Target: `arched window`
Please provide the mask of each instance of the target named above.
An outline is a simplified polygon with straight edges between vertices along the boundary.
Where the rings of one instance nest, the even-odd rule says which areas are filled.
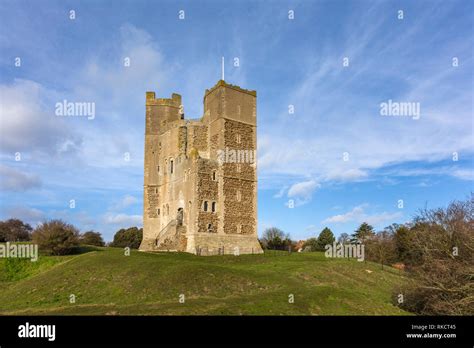
[[[208,201],[204,201],[203,205],[203,209],[206,213],[208,210]]]
[[[213,171],[212,174],[212,180],[216,181],[217,178],[216,171]]]
[[[173,174],[174,166],[174,161],[172,160],[170,160],[170,173]]]
[[[214,212],[216,211],[216,202],[212,202],[211,207],[211,211]]]

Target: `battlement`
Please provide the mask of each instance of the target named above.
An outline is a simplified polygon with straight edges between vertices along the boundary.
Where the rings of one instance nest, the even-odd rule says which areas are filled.
[[[216,84],[216,85],[209,89],[206,89],[204,97],[204,99],[206,98],[208,94],[212,93],[214,91],[219,87],[223,86],[224,87],[230,88],[240,92],[246,93],[255,97],[256,97],[256,91],[254,90],[250,90],[244,89],[238,86],[226,83],[224,80],[219,80]]]
[[[181,95],[174,93],[173,93],[171,98],[155,98],[155,92],[151,91],[147,91],[146,94],[146,105],[165,106],[174,107],[179,108],[181,105]]]

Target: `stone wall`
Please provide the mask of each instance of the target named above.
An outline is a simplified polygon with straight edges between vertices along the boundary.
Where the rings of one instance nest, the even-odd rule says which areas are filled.
[[[218,194],[218,181],[213,179],[213,172],[217,172],[217,163],[213,161],[205,159],[200,159],[198,162],[197,185],[197,200],[199,212],[198,215],[198,231],[201,233],[216,233],[219,227],[218,220],[218,211],[212,212],[212,204],[213,202],[217,203],[219,199]],[[208,210],[207,212],[203,210],[204,201],[208,201]],[[211,231],[208,230],[208,224],[212,225]]]

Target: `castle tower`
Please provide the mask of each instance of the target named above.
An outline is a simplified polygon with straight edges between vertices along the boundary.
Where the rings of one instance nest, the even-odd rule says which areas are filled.
[[[256,92],[243,89],[220,80],[212,89],[206,90],[204,98],[204,115],[198,120],[185,120],[182,114],[181,96],[173,94],[171,99],[156,99],[154,92],[146,92],[146,110],[143,239],[139,250],[150,251],[184,251],[201,255],[262,253],[257,237],[257,184],[256,151]]]

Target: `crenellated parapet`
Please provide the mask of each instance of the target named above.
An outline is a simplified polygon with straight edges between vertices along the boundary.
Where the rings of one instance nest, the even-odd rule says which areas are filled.
[[[174,93],[173,93],[171,98],[155,98],[155,92],[151,91],[147,91],[149,92],[146,92],[146,105],[164,106],[175,107],[179,108],[182,104],[182,99],[181,95]]]

